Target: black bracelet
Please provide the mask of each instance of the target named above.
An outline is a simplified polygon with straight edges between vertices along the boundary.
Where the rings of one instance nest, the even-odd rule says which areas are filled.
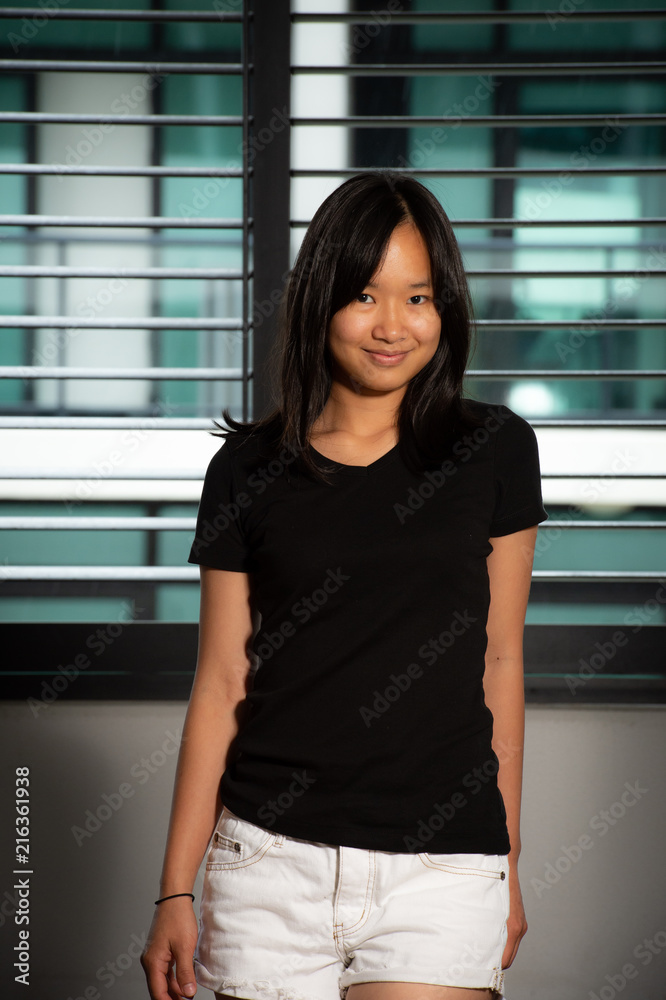
[[[172,898],[176,898],[180,896],[190,896],[193,902],[195,898],[194,894],[186,892],[186,893],[175,894],[164,897],[155,901],[155,906],[167,900]]]

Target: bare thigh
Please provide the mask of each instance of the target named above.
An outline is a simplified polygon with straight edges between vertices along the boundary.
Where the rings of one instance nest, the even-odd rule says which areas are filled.
[[[407,983],[397,982],[370,982],[355,984],[349,987],[346,1000],[490,1000],[497,995],[495,990],[487,988],[474,988],[445,986],[412,982]]]
[[[467,988],[442,986],[431,984],[388,982],[359,983],[349,987],[347,993],[347,1000],[492,1000],[496,991],[486,988]],[[238,998],[220,993],[214,993],[215,1000],[238,1000]]]

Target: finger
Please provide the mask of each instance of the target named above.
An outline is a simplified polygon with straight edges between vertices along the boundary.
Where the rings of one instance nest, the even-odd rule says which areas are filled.
[[[167,974],[160,971],[151,971],[147,973],[148,988],[151,1000],[177,1000],[177,995],[170,992]]]
[[[195,995],[197,988],[193,964],[193,955],[191,951],[187,953],[180,952],[176,954],[176,965],[174,979],[178,997],[185,997],[189,999]]]

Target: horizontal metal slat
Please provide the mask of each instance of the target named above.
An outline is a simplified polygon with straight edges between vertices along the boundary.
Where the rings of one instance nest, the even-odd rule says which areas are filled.
[[[666,226],[666,217],[652,217],[646,218],[601,220],[597,219],[561,219],[553,220],[510,218],[451,219],[451,224],[454,228],[487,228],[498,229],[521,228],[538,228],[589,227],[601,228],[628,227],[640,228],[650,226]],[[310,220],[291,220],[290,225],[295,228],[306,227],[310,225]]]
[[[541,320],[478,319],[474,322],[480,329],[497,330],[565,329],[585,330],[590,329],[644,329],[666,327],[666,318],[644,319],[628,319],[624,318],[619,320],[597,319]]]
[[[67,316],[40,316],[0,315],[0,328],[97,329],[183,329],[200,330],[204,329],[217,330],[242,330],[242,319],[217,319],[205,318],[197,319],[177,317],[126,317],[86,318]]]
[[[56,429],[101,430],[117,429],[184,430],[201,430],[220,431],[213,423],[213,418],[162,418],[154,416],[117,417],[26,415],[0,415],[0,429],[39,429],[43,430]],[[565,429],[581,427],[587,429],[627,428],[637,430],[653,429],[666,430],[666,418],[622,418],[596,419],[591,417],[581,418],[552,418],[530,417],[529,423],[534,427],[553,427]],[[221,421],[221,415],[214,418]]]
[[[123,581],[182,582],[199,580],[199,567],[125,566],[11,566],[4,565],[3,570],[3,580],[57,580],[104,581],[108,580]]]
[[[239,380],[242,376],[242,369],[222,368],[183,368],[171,367],[120,368],[49,366],[0,366],[0,379],[111,380],[135,379],[196,381]],[[626,379],[633,380],[666,378],[666,369],[634,370],[630,369],[469,369],[465,373],[465,377],[493,380],[514,379],[540,379],[544,381],[570,379]]]
[[[358,11],[353,13],[291,13],[291,22],[299,24],[330,24],[334,23],[361,24],[389,23],[394,25],[476,23],[495,24],[538,24],[541,20],[548,23],[613,22],[644,20],[661,20],[666,18],[666,10],[639,9],[632,11],[607,10],[587,11],[568,8],[564,10],[532,11],[482,11],[428,12],[417,13],[389,10]],[[241,22],[243,14],[234,12],[197,10],[187,11],[126,10],[118,9],[73,9],[34,7],[8,7],[0,10],[0,18],[35,17],[47,17],[65,20],[96,20],[186,22]],[[253,18],[253,11],[248,11],[249,18]]]
[[[114,471],[114,475],[102,475],[93,468],[68,468],[36,467],[0,467],[0,480],[24,480],[28,481],[39,480],[49,481],[54,480],[102,480],[106,483],[117,481],[166,481],[183,482],[201,480],[202,472],[190,469],[180,470],[165,469],[161,470],[149,469],[118,469]]]
[[[629,369],[571,369],[567,370],[539,369],[504,370],[498,369],[471,369],[466,371],[465,377],[471,377],[490,380],[513,379],[526,379],[537,378],[546,381],[552,380],[581,379],[628,379],[632,380],[651,379],[666,379],[666,369],[633,370]]]
[[[187,126],[243,126],[243,116],[204,115],[148,114],[143,115],[58,113],[34,112],[0,112],[0,123],[53,124],[78,124],[115,125]],[[247,121],[253,121],[250,116]]]
[[[120,278],[143,279],[198,279],[233,280],[243,278],[243,273],[240,269],[222,268],[185,268],[163,267],[123,268],[66,266],[30,265],[0,265],[0,277],[59,278],[63,279],[74,278]]]
[[[592,176],[648,176],[666,174],[666,166],[626,166],[620,165],[616,167],[590,166],[560,166],[550,167],[471,167],[467,168],[443,167],[390,167],[393,171],[409,175],[430,176],[434,177],[445,176],[504,179],[558,176],[562,174],[575,176],[579,175]],[[334,168],[290,169],[290,177],[315,177],[350,176],[360,173],[368,173],[376,171],[376,167],[339,167]]]
[[[0,379],[19,379],[94,380],[168,380],[187,381],[238,380],[242,378],[244,371],[240,368],[199,368],[169,367],[121,368],[46,366],[0,366]]]
[[[149,415],[129,417],[109,416],[35,416],[26,414],[21,416],[9,415],[0,415],[0,429],[59,430],[63,429],[90,430],[193,430],[220,431],[211,418],[202,417],[182,418],[174,417],[166,418]]]
[[[602,278],[611,280],[618,278],[635,276],[638,270],[641,274],[641,279],[659,276],[666,276],[666,269],[649,269],[642,267],[619,269],[580,270],[576,271],[489,269],[480,269],[468,268],[465,272],[468,277],[490,279],[500,278],[515,279],[543,278],[554,279],[560,278],[573,279]]]
[[[31,215],[24,215],[0,215],[0,226],[33,226],[66,227],[151,228],[157,229],[170,228],[195,229],[243,229],[243,219],[166,217],[155,216],[143,217],[112,217]],[[252,220],[248,220],[248,226],[252,225]]]
[[[0,516],[0,530],[134,530],[148,531],[175,530],[189,531],[196,529],[196,517],[142,516],[70,516]],[[616,520],[594,521],[572,521],[549,519],[547,523],[537,525],[541,529],[586,529],[602,530],[614,529],[666,530],[666,521],[620,521]]]
[[[130,317],[84,318],[68,316],[42,316],[0,315],[0,328],[95,329],[143,329],[242,330],[242,319],[216,319],[206,318],[196,319],[177,317]],[[638,319],[563,319],[543,320],[511,319],[478,319],[474,322],[480,329],[497,330],[567,329],[642,329],[666,327],[666,318]]]
[[[666,114],[652,113],[648,114],[591,114],[493,115],[389,116],[374,115],[364,116],[355,115],[344,117],[293,117],[290,123],[295,126],[338,126],[372,128],[406,128],[455,125],[454,126],[503,128],[508,127],[565,127],[570,125],[585,126],[595,126],[603,124],[607,126],[652,126],[666,123]]]
[[[4,565],[2,577],[6,580],[100,580],[174,582],[199,580],[199,567],[161,566],[13,566]],[[539,581],[567,582],[576,581],[613,582],[662,581],[665,573],[656,571],[579,571],[533,570],[532,579]]]
[[[148,531],[171,530],[187,531],[194,530],[196,526],[196,517],[183,517],[93,516],[89,517],[43,516],[0,516],[0,530],[37,530],[41,531],[60,530],[135,530]]]
[[[4,59],[0,65],[0,69],[9,72],[85,72],[142,73],[153,75],[187,74],[242,75],[243,67],[241,63],[177,62],[161,62],[100,60]],[[248,64],[248,69],[252,71],[252,66]]]
[[[379,76],[477,76],[527,76],[531,77],[552,76],[583,76],[606,75],[610,76],[627,75],[660,75],[666,73],[666,63],[657,61],[631,62],[547,62],[533,63],[433,63],[357,64],[330,66],[293,65],[292,73],[303,75]]]
[[[386,127],[407,128],[429,126],[516,127],[542,126],[547,127],[612,125],[631,126],[651,126],[666,122],[666,115],[657,113],[637,114],[623,114],[603,113],[599,114],[483,115],[467,115],[413,116],[387,115],[332,117],[292,117],[289,121],[291,125],[304,126]],[[182,126],[200,127],[205,126],[242,126],[243,120],[241,116],[153,114],[140,115],[82,114],[34,112],[0,112],[0,123],[57,124]]]
[[[200,479],[202,474],[190,471],[154,470],[119,470],[113,475],[100,476],[94,469],[87,468],[22,467],[0,467],[0,480],[50,481],[55,480],[86,480],[103,478],[104,482],[127,481],[186,481]],[[549,472],[545,471],[540,474],[542,479],[574,480],[585,479],[592,477],[603,477],[607,474],[602,471],[594,472]],[[612,472],[613,480],[663,480],[665,472]],[[662,427],[666,427],[666,421],[662,421]],[[623,426],[632,426],[626,422]],[[592,423],[584,425],[589,428]]]
[[[192,10],[171,11],[159,10],[88,9],[74,8],[69,9],[38,7],[0,7],[0,18],[55,18],[60,20],[127,21],[178,22],[216,22],[241,23],[244,14],[235,12]],[[252,18],[252,11],[248,14]]]
[[[59,163],[42,164],[28,163],[0,163],[0,174],[26,175],[89,176],[189,177],[195,178],[202,177],[244,177],[243,168],[224,168],[208,166],[194,167],[165,166],[83,165],[71,165]],[[249,175],[253,175],[253,168],[248,166]]]
[[[447,24],[533,24],[542,21],[550,24],[589,22],[649,20],[666,20],[666,10],[639,9],[631,11],[623,11],[610,9],[593,11],[578,10],[567,7],[559,10],[533,11],[493,11],[409,12],[386,10],[357,11],[353,13],[291,13],[292,23],[305,24],[331,24],[335,23],[358,24],[389,23],[393,25]]]

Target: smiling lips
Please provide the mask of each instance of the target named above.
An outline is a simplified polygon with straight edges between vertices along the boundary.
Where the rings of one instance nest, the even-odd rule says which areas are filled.
[[[406,357],[409,351],[389,353],[366,351],[373,360],[380,365],[389,366],[397,365]]]

